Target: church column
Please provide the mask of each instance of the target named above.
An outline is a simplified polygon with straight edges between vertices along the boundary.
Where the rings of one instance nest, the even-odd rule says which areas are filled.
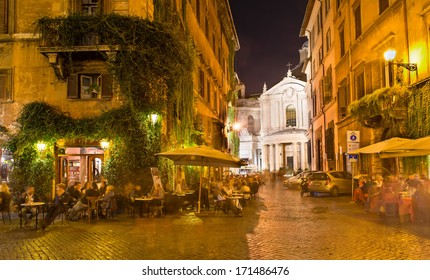
[[[262,147],[261,154],[262,152],[261,158],[262,156],[262,170],[265,170],[269,168],[268,165],[267,154],[267,150],[268,146],[267,145],[263,145]]]
[[[275,157],[275,164],[274,168],[275,167],[274,171],[277,172],[279,170],[280,166],[280,153],[279,144],[274,144],[275,155],[274,159]]]
[[[269,167],[270,169],[268,170],[273,171],[275,168],[274,151],[274,147],[273,144],[270,144],[269,147]]]
[[[285,168],[285,154],[284,145],[283,143],[279,143],[278,145],[279,155],[279,168]]]
[[[293,167],[294,171],[298,170],[298,159],[297,146],[297,142],[293,142]]]
[[[301,169],[304,170],[306,169],[306,142],[301,142]]]

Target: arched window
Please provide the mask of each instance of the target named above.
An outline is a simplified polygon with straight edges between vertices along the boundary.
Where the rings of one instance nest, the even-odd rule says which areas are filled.
[[[248,126],[247,124],[248,131],[250,134],[254,134],[255,132],[254,121],[254,117],[251,115],[249,115],[248,118]]]
[[[286,109],[286,127],[295,127],[296,125],[296,110],[293,105],[288,105]]]

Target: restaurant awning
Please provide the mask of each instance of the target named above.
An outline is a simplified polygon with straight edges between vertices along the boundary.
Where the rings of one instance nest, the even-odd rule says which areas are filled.
[[[412,139],[398,147],[394,147],[380,154],[381,159],[382,158],[405,157],[419,156],[423,156],[430,155],[430,136],[425,137],[416,139]]]
[[[386,140],[375,143],[355,150],[347,153],[350,154],[375,154],[385,152],[392,149],[397,148],[401,149],[405,144],[409,143],[414,140],[403,138],[395,137]]]

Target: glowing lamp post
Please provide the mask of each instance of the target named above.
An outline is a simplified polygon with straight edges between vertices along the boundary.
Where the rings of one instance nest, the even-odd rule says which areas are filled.
[[[410,62],[405,63],[397,62],[393,62],[396,56],[396,50],[394,49],[388,49],[388,50],[384,52],[384,57],[388,64],[389,86],[393,86],[394,85],[394,81],[393,77],[394,73],[394,64],[398,67],[402,67],[410,71],[417,71],[417,64],[415,63],[408,63]]]

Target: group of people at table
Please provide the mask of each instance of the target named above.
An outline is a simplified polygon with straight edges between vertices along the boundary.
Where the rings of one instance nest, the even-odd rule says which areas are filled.
[[[63,213],[67,213],[70,221],[75,221],[85,215],[88,208],[88,197],[97,197],[98,209],[101,217],[107,216],[107,210],[111,205],[111,199],[115,196],[114,187],[111,185],[106,186],[106,182],[102,181],[99,186],[96,182],[87,182],[82,186],[80,182],[76,182],[67,188],[65,184],[60,183],[55,186],[55,195],[52,201],[47,202],[40,197],[35,191],[35,187],[31,185],[26,187],[25,191],[20,195],[17,201],[19,212],[20,221],[24,220],[24,225],[29,226],[33,219],[36,218],[36,229],[38,224],[38,216],[42,209],[42,230],[51,225],[58,216]]]
[[[386,216],[399,216],[402,222],[408,219],[411,221],[424,220],[430,221],[430,180],[424,175],[412,174],[405,180],[391,175],[383,178],[380,174],[373,180],[367,176],[363,176],[359,178],[358,185],[355,189],[353,195],[353,200],[363,204],[366,212],[371,212]]]
[[[85,182],[82,186],[81,182],[75,182],[67,188],[64,183],[60,183],[55,186],[55,195],[52,201],[48,202],[37,194],[33,185],[27,186],[24,192],[18,196],[16,203],[20,219],[20,224],[24,223],[25,226],[29,226],[35,217],[37,228],[39,212],[42,211],[42,217],[41,226],[43,231],[53,223],[56,218],[65,213],[70,221],[76,221],[87,215],[87,211],[89,207],[90,198],[97,197],[98,213],[99,217],[106,217],[108,208],[111,207],[112,201],[115,196],[115,189],[113,185],[108,185],[103,181],[98,184],[94,182]],[[181,180],[171,193],[172,194],[188,193],[193,195],[201,204],[203,210],[209,210],[212,201],[215,206],[226,213],[231,210],[237,215],[241,214],[243,205],[250,199],[252,194],[257,194],[260,183],[258,178],[250,177],[226,177],[221,181],[217,181],[212,177],[210,181],[203,177],[202,192],[200,195],[198,190],[188,190]],[[128,195],[128,202],[142,215],[145,211],[150,216],[160,216],[166,193],[161,184],[154,184],[150,191],[144,189],[139,185],[135,185]],[[8,204],[9,208],[12,196],[6,183],[2,183],[0,190],[0,206]]]

